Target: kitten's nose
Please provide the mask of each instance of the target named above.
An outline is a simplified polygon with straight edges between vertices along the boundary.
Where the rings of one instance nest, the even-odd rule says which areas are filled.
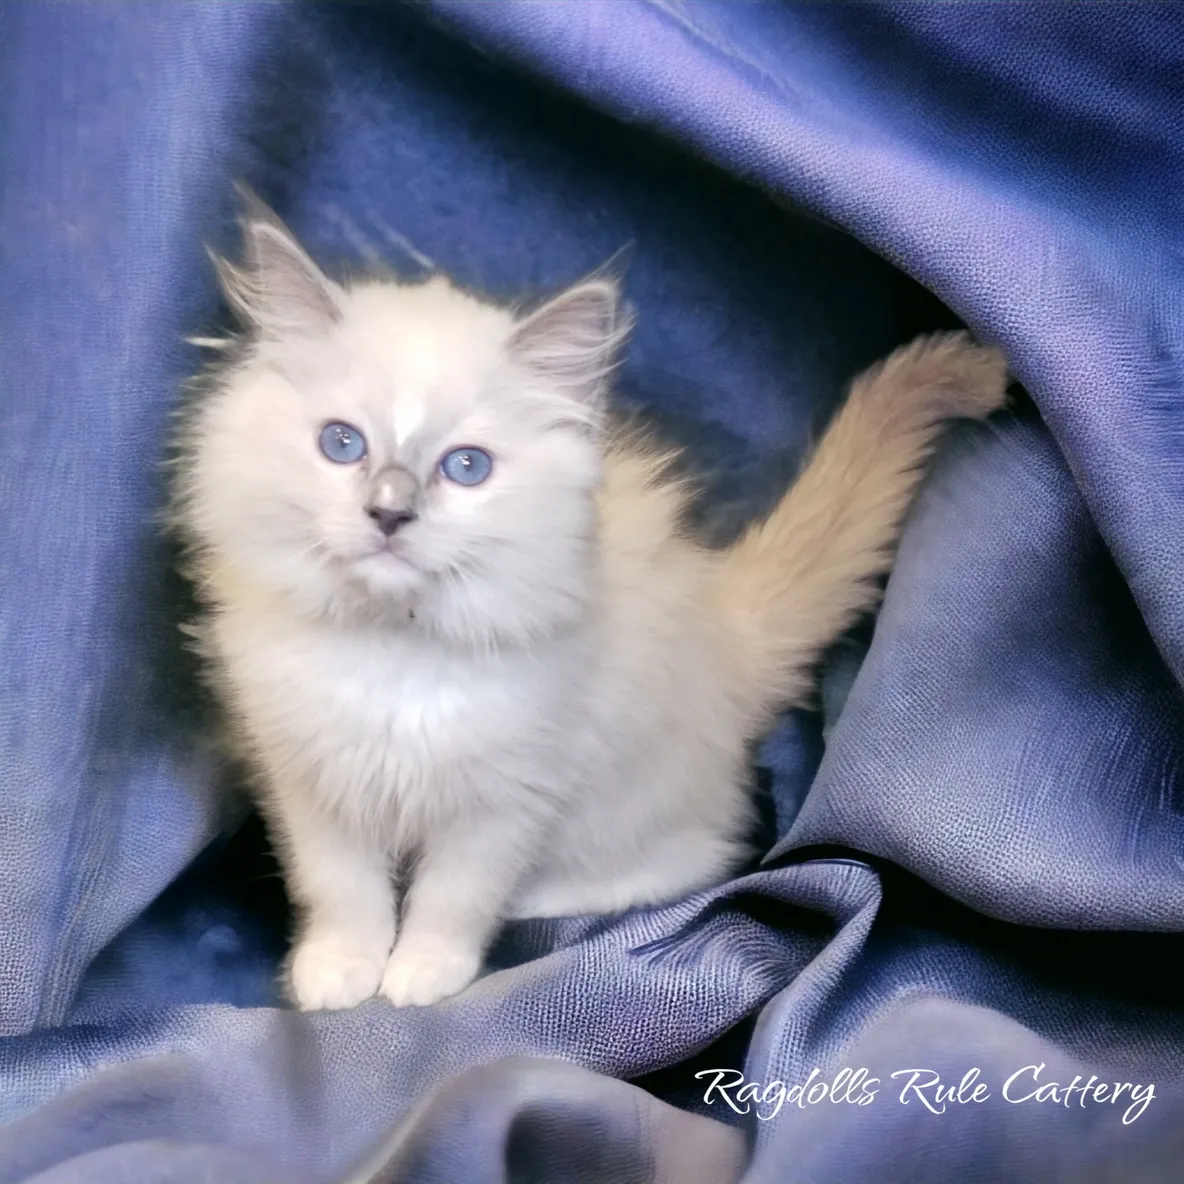
[[[386,537],[390,537],[402,526],[414,520],[416,516],[414,508],[418,493],[418,482],[410,472],[401,466],[393,465],[385,468],[375,475],[371,484],[366,512]]]
[[[367,513],[375,522],[383,534],[388,537],[392,536],[401,526],[414,520],[416,516],[410,509],[390,509],[379,506],[372,506],[367,509]]]

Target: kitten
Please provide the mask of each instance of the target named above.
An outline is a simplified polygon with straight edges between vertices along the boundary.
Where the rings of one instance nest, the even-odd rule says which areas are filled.
[[[197,631],[238,741],[258,776],[260,798],[303,921],[287,967],[289,993],[301,1009],[352,1007],[379,991],[396,1005],[428,1004],[460,991],[476,977],[489,939],[504,918],[608,912],[663,902],[723,880],[744,861],[752,815],[745,753],[780,708],[803,701],[821,652],[874,602],[924,463],[949,416],[983,417],[1004,403],[1005,363],[958,333],[917,340],[859,379],[802,475],[771,515],[722,553],[697,546],[680,528],[687,496],[666,452],[606,426],[607,380],[628,327],[614,282],[600,277],[571,288],[527,316],[477,300],[438,277],[415,286],[375,280],[344,287],[324,276],[272,213],[253,201],[244,220],[245,262],[217,264],[228,297],[247,328],[241,346],[194,403],[182,433],[176,510],[206,611]]]

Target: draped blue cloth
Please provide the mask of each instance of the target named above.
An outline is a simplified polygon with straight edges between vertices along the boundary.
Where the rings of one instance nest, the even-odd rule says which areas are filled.
[[[666,0],[325,5],[16,3],[0,5],[0,1183],[616,1181],[937,1184],[984,1181],[1178,1181],[1184,1159],[1184,1006],[1178,967],[1184,905],[1184,8],[1152,3],[803,5]],[[627,247],[627,292],[640,317],[620,391],[686,444],[707,478],[702,522],[722,535],[772,502],[856,372],[919,329],[960,321],[1003,348],[1023,389],[1010,412],[951,435],[912,512],[878,622],[837,647],[824,670],[818,711],[787,715],[758,754],[770,858],[729,884],[655,911],[508,926],[474,988],[433,1008],[301,1015],[283,1007],[273,984],[288,920],[258,821],[243,818],[207,743],[208,713],[176,627],[191,607],[157,527],[170,414],[199,358],[183,338],[216,330],[222,317],[204,248],[234,249],[234,178],[268,198],[329,268],[381,262],[408,276],[435,266],[496,297],[558,288]],[[1107,1094],[1033,1094],[1074,1080],[1112,1083]],[[710,1087],[721,1073],[765,1091],[756,1101]],[[802,1088],[777,1110],[776,1083]]]

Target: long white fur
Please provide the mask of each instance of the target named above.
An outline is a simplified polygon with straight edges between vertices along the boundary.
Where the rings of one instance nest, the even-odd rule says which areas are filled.
[[[351,1007],[379,991],[397,1005],[430,1003],[461,990],[477,975],[487,943],[503,918],[611,911],[668,900],[726,877],[745,857],[751,812],[745,754],[777,709],[802,700],[821,650],[874,601],[924,462],[949,415],[984,416],[1005,400],[1002,359],[956,335],[918,341],[858,382],[793,491],[729,552],[705,551],[681,529],[686,494],[664,454],[639,437],[614,435],[605,424],[606,381],[626,326],[613,283],[602,276],[568,291],[528,318],[473,298],[439,277],[416,287],[377,281],[344,288],[326,279],[268,211],[253,204],[246,219],[246,263],[219,270],[247,329],[240,355],[222,367],[185,419],[176,506],[206,609],[198,631],[236,739],[257,775],[261,801],[302,919],[288,970],[292,998],[302,1009]],[[423,483],[419,516],[388,545],[364,511],[367,473],[398,462]],[[321,424],[346,420],[366,433],[370,455],[359,465],[333,465],[317,451]],[[495,459],[491,477],[474,488],[451,484],[436,471],[441,455],[459,445],[484,447]]]

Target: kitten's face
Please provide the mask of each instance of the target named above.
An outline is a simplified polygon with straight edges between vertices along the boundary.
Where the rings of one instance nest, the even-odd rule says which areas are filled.
[[[578,616],[589,592],[601,457],[596,431],[600,382],[616,323],[614,292],[604,283],[574,289],[523,322],[436,279],[419,287],[372,282],[346,292],[323,278],[274,223],[264,223],[257,232],[276,236],[263,247],[287,252],[266,296],[256,268],[226,277],[240,305],[249,302],[256,331],[248,358],[202,406],[191,428],[184,517],[208,565],[285,595],[303,611],[337,617],[383,619],[477,646],[538,635]],[[257,305],[268,299],[282,307],[283,317]]]

